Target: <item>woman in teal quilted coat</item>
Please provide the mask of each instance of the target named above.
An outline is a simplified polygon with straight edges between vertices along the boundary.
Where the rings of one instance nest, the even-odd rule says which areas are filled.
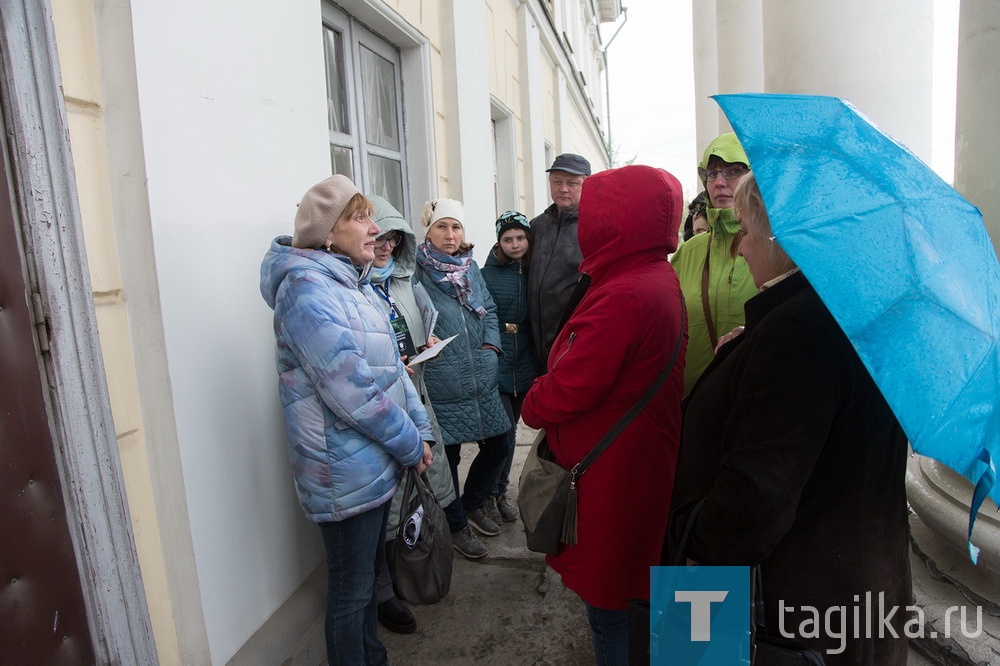
[[[485,512],[486,499],[498,479],[507,455],[509,421],[498,392],[498,358],[502,351],[495,305],[472,255],[472,245],[464,241],[464,208],[461,202],[450,199],[438,199],[425,204],[420,220],[426,230],[424,241],[417,247],[417,268],[413,280],[424,287],[439,313],[433,334],[442,340],[455,336],[438,357],[425,364],[424,377],[450,464],[455,488],[459,492],[458,469],[463,442],[477,442],[479,450],[469,469],[461,499],[446,508],[456,548],[468,557],[472,555],[461,548],[469,525],[485,536],[500,534],[500,527]]]

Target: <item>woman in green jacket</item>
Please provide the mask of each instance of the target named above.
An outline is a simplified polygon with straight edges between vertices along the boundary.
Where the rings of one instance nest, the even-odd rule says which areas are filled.
[[[730,132],[722,135],[709,144],[699,166],[699,175],[707,193],[708,203],[706,210],[709,226],[709,232],[696,235],[682,245],[670,259],[678,275],[685,298],[688,320],[688,342],[686,356],[684,392],[686,396],[714,357],[718,339],[744,323],[744,305],[757,291],[744,259],[737,254],[741,238],[739,222],[733,216],[733,194],[738,183],[750,170],[749,161],[735,134]]]

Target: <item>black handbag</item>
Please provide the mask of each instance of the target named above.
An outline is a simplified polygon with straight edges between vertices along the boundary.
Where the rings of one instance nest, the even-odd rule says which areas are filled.
[[[627,607],[628,635],[629,645],[629,666],[649,666],[651,650],[650,641],[651,636],[650,625],[651,605],[649,600],[643,599],[629,599]],[[673,566],[683,566],[685,562],[687,545],[697,517],[704,500],[700,500],[693,508],[689,516],[682,536],[678,553],[674,556]]]
[[[764,602],[760,566],[753,566],[751,572],[751,665],[756,666],[826,666],[821,652],[806,646],[792,639],[768,635],[765,621]]]
[[[760,567],[755,565],[751,568],[750,595],[751,602],[750,615],[750,653],[752,666],[826,666],[822,653],[792,639],[770,636],[766,627]],[[650,663],[650,633],[649,629],[650,605],[648,601],[631,599],[628,606],[629,640],[629,666],[639,666]],[[693,529],[704,500],[700,500],[694,507],[689,516],[672,565],[681,566],[685,565],[688,546]]]
[[[419,475],[414,468],[407,468],[395,544],[393,552],[395,583],[399,596],[406,601],[423,604],[432,604],[446,596],[450,588],[454,555],[449,526],[444,512],[430,487],[426,475]]]
[[[558,555],[560,544],[575,545],[577,541],[577,484],[582,476],[597,459],[628,426],[659,391],[671,373],[681,349],[685,332],[686,312],[682,298],[682,314],[680,332],[672,357],[665,368],[637,403],[617,422],[582,460],[569,470],[558,464],[548,446],[544,430],[540,430],[523,466],[519,480],[518,505],[528,549],[535,552]]]

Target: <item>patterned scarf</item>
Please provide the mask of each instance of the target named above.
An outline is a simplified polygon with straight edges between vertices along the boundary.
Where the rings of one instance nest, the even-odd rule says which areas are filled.
[[[368,276],[369,280],[372,284],[382,284],[391,276],[394,268],[394,258],[390,255],[388,263],[382,268],[375,267],[373,262],[371,270]]]
[[[467,275],[473,261],[471,251],[461,256],[455,256],[444,253],[437,249],[426,237],[417,248],[416,257],[417,262],[431,277],[434,282],[444,293],[457,299],[459,303],[474,313],[481,319],[486,316],[487,312],[473,292],[473,286]]]

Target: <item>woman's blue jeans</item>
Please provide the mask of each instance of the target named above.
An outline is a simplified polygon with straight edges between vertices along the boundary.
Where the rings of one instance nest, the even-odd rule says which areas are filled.
[[[327,555],[328,585],[325,631],[329,665],[365,666],[380,666],[388,663],[386,649],[377,636],[377,603],[375,593],[376,561],[379,549],[384,548],[384,538],[391,502],[386,502],[381,506],[341,521],[319,523]]]
[[[597,666],[628,666],[628,610],[611,610],[599,608],[585,602],[588,618],[591,627],[592,639]]]

